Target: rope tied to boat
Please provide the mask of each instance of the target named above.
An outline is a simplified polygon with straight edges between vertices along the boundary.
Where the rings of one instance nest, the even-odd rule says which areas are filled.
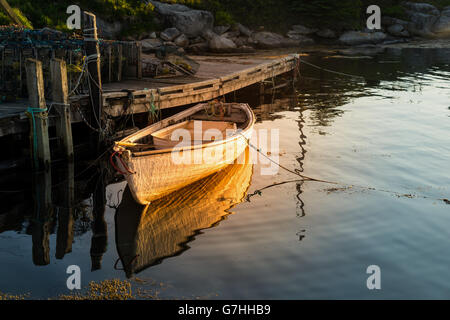
[[[135,174],[136,172],[131,171],[124,161],[120,155],[121,155],[123,151],[115,151],[111,154],[110,158],[110,162],[113,168],[119,173],[123,175]],[[122,171],[114,162],[114,157],[119,160],[122,165],[125,169],[127,171]]]

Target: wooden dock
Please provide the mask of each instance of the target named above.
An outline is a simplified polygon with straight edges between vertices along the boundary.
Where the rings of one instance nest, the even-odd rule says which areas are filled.
[[[126,113],[139,113],[148,112],[151,102],[159,109],[163,109],[202,102],[217,98],[229,93],[291,71],[296,68],[298,56],[294,54],[272,60],[262,57],[240,57],[192,57],[201,65],[195,77],[182,76],[163,79],[150,79],[130,80],[119,83],[112,83],[104,85],[103,104],[103,111],[113,117],[124,115],[123,104],[131,99],[129,106]],[[124,92],[123,89],[129,90]]]
[[[229,93],[280,75],[292,71],[296,66],[298,55],[291,54],[280,57],[266,56],[262,55],[256,56],[233,56],[227,57],[205,56],[193,57],[200,65],[199,70],[195,76],[179,76],[155,79],[151,78],[129,79],[118,82],[107,83],[103,85],[103,111],[111,117],[116,117],[128,114],[147,113],[152,102],[156,108],[163,109],[202,102],[217,98]],[[8,102],[0,103],[0,137],[28,131],[27,118],[25,112],[30,103],[26,100],[20,100],[16,102]],[[85,107],[90,104],[88,95],[70,97],[70,117],[72,123],[78,123],[83,121],[75,105],[79,105],[87,113],[91,112]],[[49,126],[55,126],[54,120],[50,117]]]
[[[40,60],[27,59],[27,87],[32,88],[29,92],[30,100],[25,99],[14,102],[0,102],[0,138],[8,136],[21,136],[21,140],[29,138],[31,116],[26,113],[29,107],[42,111],[48,107],[48,111],[37,113],[32,120],[36,125],[32,133],[36,135],[34,145],[39,161],[39,167],[47,168],[51,162],[51,156],[49,140],[56,139],[67,159],[73,159],[72,124],[83,122],[93,130],[100,132],[97,125],[91,121],[100,115],[101,122],[110,121],[119,121],[129,114],[146,114],[159,110],[198,103],[218,98],[235,91],[258,83],[262,84],[267,80],[295,70],[298,66],[299,54],[276,56],[260,55],[245,56],[209,56],[193,57],[200,66],[195,76],[177,75],[162,78],[126,78],[121,81],[105,83],[102,87],[101,114],[96,115],[89,94],[68,97],[68,93],[65,62],[60,59],[51,59],[51,79],[54,84],[50,97],[45,96]],[[56,138],[49,137],[48,130],[51,126],[56,128]],[[113,138],[120,133],[112,132]],[[258,86],[258,94],[262,92]],[[142,60],[147,59],[144,54]],[[121,134],[125,132],[123,127]],[[276,82],[272,81],[274,87]]]

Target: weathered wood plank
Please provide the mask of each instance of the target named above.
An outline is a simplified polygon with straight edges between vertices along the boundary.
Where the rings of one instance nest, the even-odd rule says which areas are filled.
[[[133,104],[128,108],[128,113],[139,113],[148,111],[148,104],[153,97],[153,101],[158,101],[158,105],[161,109],[201,102],[217,98],[225,94],[241,89],[269,78],[275,77],[281,74],[292,71],[295,67],[295,62],[299,55],[291,55],[287,57],[230,74],[217,79],[213,79],[186,84],[165,87],[157,89],[137,90],[133,92],[133,96],[138,98],[133,99]],[[105,93],[105,112],[112,116],[118,116],[123,114],[123,107],[115,100],[128,97],[128,93],[124,92],[113,92],[111,93]]]
[[[72,130],[68,95],[67,72],[65,60],[57,59],[51,59],[50,65],[52,88],[52,99],[54,104],[53,108],[57,110],[58,117],[56,120],[56,134],[61,140],[62,149],[67,160],[72,161],[73,159],[73,151]]]
[[[37,142],[36,150],[34,147],[34,143],[32,143],[33,152],[36,160],[33,164],[36,169],[42,168],[49,169],[51,160],[48,130],[48,113],[44,111],[42,112],[34,112],[34,120],[35,128],[33,128],[33,132],[36,136]],[[42,110],[46,110],[46,105],[44,93],[44,86],[42,66],[42,62],[34,59],[27,59],[26,63],[27,85],[30,104],[32,108],[37,108]]]

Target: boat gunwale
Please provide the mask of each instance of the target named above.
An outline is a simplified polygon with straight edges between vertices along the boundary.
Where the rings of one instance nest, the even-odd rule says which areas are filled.
[[[115,151],[124,151],[124,149],[130,152],[131,156],[137,158],[150,155],[166,154],[166,153],[190,151],[200,149],[217,146],[218,145],[230,143],[240,138],[246,138],[245,135],[248,131],[252,129],[256,121],[255,115],[247,103],[220,103],[223,105],[232,105],[239,106],[237,107],[246,113],[248,123],[245,128],[231,136],[221,140],[205,143],[175,148],[169,148],[165,149],[136,152],[131,151],[126,147],[116,145],[114,148]],[[208,103],[201,103],[181,112],[156,123],[140,130],[133,134],[119,141],[120,142],[129,143],[135,136],[136,140],[147,135],[139,136],[147,131],[150,136],[154,129],[164,129],[165,127],[160,128],[162,121],[167,122],[176,119],[182,119],[194,114],[209,105]]]

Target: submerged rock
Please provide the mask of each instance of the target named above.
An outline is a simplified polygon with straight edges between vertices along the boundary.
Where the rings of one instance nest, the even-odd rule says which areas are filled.
[[[339,50],[338,53],[347,56],[374,56],[378,54],[385,52],[385,48],[377,46],[371,45],[372,46],[367,46],[355,47],[347,49]]]
[[[350,31],[346,32],[340,36],[339,41],[345,44],[350,45],[372,44],[376,44],[381,42],[385,40],[387,36],[385,33],[381,32],[373,32],[369,33],[354,31]]]

